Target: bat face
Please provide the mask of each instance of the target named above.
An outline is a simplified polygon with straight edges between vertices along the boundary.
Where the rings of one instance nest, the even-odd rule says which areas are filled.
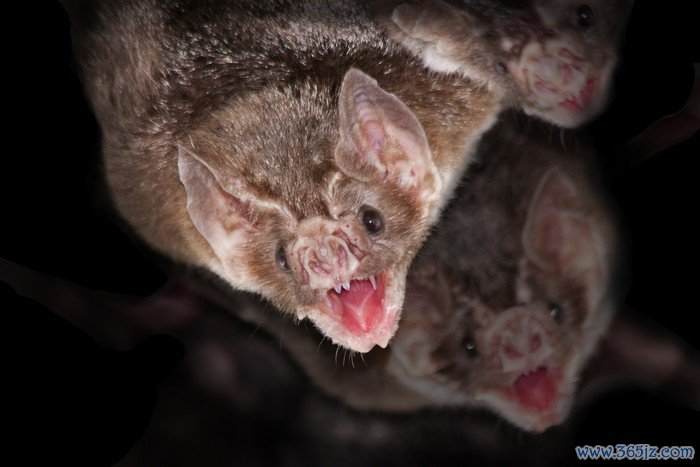
[[[508,220],[521,217],[517,209],[503,207],[508,189],[487,198],[480,209],[472,210],[469,203],[457,203],[453,209],[463,212],[448,223],[448,236],[455,250],[483,256],[472,263],[434,261],[430,253],[451,248],[438,237],[427,255],[409,276],[407,304],[402,325],[392,345],[393,359],[390,370],[407,385],[436,402],[451,405],[480,405],[495,411],[515,425],[530,431],[542,431],[563,421],[571,407],[579,373],[608,324],[611,313],[606,290],[609,281],[612,240],[609,221],[595,198],[589,198],[578,174],[565,171],[555,165],[542,173],[521,221]],[[517,169],[505,167],[511,179],[519,173]],[[484,172],[475,183],[474,189],[484,188],[478,180],[486,179]],[[465,239],[454,236],[460,226]],[[483,230],[482,235],[469,232],[468,228]],[[520,226],[513,236],[505,230]],[[500,244],[493,245],[494,235],[499,235]],[[489,216],[504,217],[494,221]],[[491,244],[481,243],[491,237]]]
[[[389,33],[422,57],[427,66],[441,71],[462,73],[483,82],[503,98],[507,104],[521,107],[524,112],[559,126],[569,128],[580,126],[598,115],[607,103],[612,74],[617,61],[617,46],[629,3],[624,1],[561,2],[538,0],[516,6],[487,1],[452,5],[444,2],[430,3],[423,7],[410,4],[402,4],[395,8],[391,17],[394,26]]]
[[[184,5],[148,1],[113,5],[109,2],[88,2],[75,10],[74,41],[81,75],[105,138],[102,142],[107,182],[118,213],[150,246],[175,260],[209,269],[236,289],[257,292],[297,319],[310,318],[332,342],[361,353],[388,343],[398,324],[408,264],[422,242],[444,198],[443,189],[465,165],[471,138],[493,122],[496,106],[487,94],[444,76],[435,79],[378,31],[364,2],[191,2]],[[360,65],[408,102],[411,109],[361,71],[348,68]],[[439,153],[433,158],[424,129],[410,109],[417,111]],[[458,94],[457,104],[445,101]]]
[[[608,100],[612,75],[617,62],[617,48],[630,2],[621,1],[559,2],[545,0],[535,2],[534,6],[545,33],[543,37],[532,37],[519,51],[518,58],[508,61],[508,69],[520,92],[520,99],[525,112],[561,126],[570,128],[582,125],[601,113]]]
[[[406,271],[413,256],[424,239],[441,194],[441,181],[433,162],[424,131],[409,109],[396,97],[382,90],[373,79],[353,68],[344,77],[337,106],[332,96],[319,97],[317,87],[298,87],[283,97],[278,90],[236,104],[190,131],[179,149],[178,170],[186,193],[189,218],[217,256],[210,267],[236,288],[260,293],[281,309],[292,313],[299,319],[308,317],[332,342],[359,352],[366,352],[376,345],[385,347],[397,328],[404,295]],[[246,118],[235,118],[246,112]]]

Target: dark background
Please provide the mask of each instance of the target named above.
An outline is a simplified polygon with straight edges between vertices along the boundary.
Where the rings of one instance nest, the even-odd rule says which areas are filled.
[[[82,93],[72,62],[68,19],[58,1],[7,6],[4,48],[4,148],[0,166],[2,214],[0,257],[33,269],[69,280],[92,289],[139,296],[151,295],[167,279],[150,254],[117,227],[101,184],[99,161],[99,131]],[[70,455],[77,465],[83,461],[95,465],[116,460],[141,436],[157,398],[157,383],[168,374],[181,358],[183,349],[173,338],[151,339],[134,352],[124,353],[100,348],[83,333],[48,311],[15,296],[9,288],[2,288],[0,307],[9,341],[4,355],[18,370],[5,378],[23,397],[6,401],[29,427],[23,438],[33,446],[33,454]],[[628,234],[633,282],[626,303],[700,349],[700,335],[697,325],[698,176],[696,172],[698,149],[687,142],[662,153],[615,178],[613,188]],[[638,1],[631,16],[611,109],[590,127],[602,156],[614,158],[618,147],[660,116],[677,111],[685,101],[692,83],[692,61],[698,61],[699,27],[690,2]],[[594,405],[581,427],[578,441],[599,444],[641,442],[660,445],[699,444],[698,414],[640,392],[615,393]],[[104,446],[98,441],[109,433]]]

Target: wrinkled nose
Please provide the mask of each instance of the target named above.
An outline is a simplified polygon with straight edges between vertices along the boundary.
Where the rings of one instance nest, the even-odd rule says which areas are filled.
[[[530,353],[536,352],[541,347],[542,339],[541,335],[536,332],[531,334],[525,331],[523,336],[517,335],[503,344],[503,350],[506,355],[511,358],[520,358]]]
[[[319,235],[305,242],[309,247],[299,249],[301,263],[305,272],[309,277],[309,285],[315,287],[324,284],[334,285],[343,282],[351,276],[354,271],[356,264],[345,240],[334,234]],[[326,279],[333,279],[332,284]]]
[[[531,368],[543,362],[551,353],[546,332],[537,318],[531,313],[515,313],[501,324],[498,354],[503,371],[519,371]]]
[[[560,88],[564,90],[580,87],[585,80],[585,64],[580,49],[573,40],[565,36],[554,36],[541,42],[533,42],[527,45],[523,52],[523,56],[536,77],[535,84],[537,90],[544,94],[560,92]]]
[[[357,249],[351,242],[348,234],[344,232],[342,224],[322,218],[313,218],[305,221],[300,225],[297,240],[294,245],[292,256],[295,263],[293,267],[299,274],[302,283],[313,288],[330,288],[350,281],[360,263],[356,255]]]
[[[550,81],[557,81],[558,76],[561,64],[559,61],[554,58],[544,58],[538,62],[537,67],[537,71],[539,76]]]

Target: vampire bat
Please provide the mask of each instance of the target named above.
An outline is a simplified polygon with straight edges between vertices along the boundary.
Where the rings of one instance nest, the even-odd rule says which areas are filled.
[[[237,315],[275,333],[313,380],[324,390],[356,408],[400,412],[431,406],[485,406],[525,430],[540,431],[563,420],[569,412],[576,390],[579,373],[606,330],[618,297],[613,279],[617,277],[619,245],[615,220],[592,168],[592,153],[585,148],[569,149],[546,141],[550,135],[533,122],[534,130],[523,131],[516,122],[503,121],[488,135],[479,150],[488,156],[470,170],[458,194],[410,270],[403,323],[389,349],[349,361],[347,368],[332,348],[323,348],[308,330],[284,328],[283,323],[271,321],[253,307],[241,307]]]
[[[208,342],[206,334],[238,348],[224,333],[201,330],[196,311],[217,307],[196,296],[209,296],[226,308],[272,334],[322,390],[357,408],[387,412],[412,412],[425,407],[486,406],[521,428],[538,431],[564,420],[577,392],[579,374],[608,323],[616,300],[614,282],[618,243],[610,211],[590,170],[587,151],[545,142],[548,136],[536,126],[527,131],[506,120],[487,136],[481,148],[491,155],[477,164],[410,272],[404,324],[389,349],[348,360],[312,330],[289,325],[271,316],[264,304],[244,293],[222,296],[195,284],[167,289],[140,306],[112,305],[105,316],[82,312],[72,318],[113,345],[128,348],[137,336],[156,332],[173,332],[195,343],[198,373],[220,395],[227,386],[241,388],[240,381],[227,374],[239,364],[226,362],[243,353],[223,350]],[[664,387],[697,407],[694,391],[698,384],[697,355],[654,332],[640,331],[628,313],[618,319],[588,373],[587,381],[605,386],[616,379],[654,389]],[[107,309],[104,300],[90,306],[73,300],[53,305],[69,316],[72,309]],[[11,271],[5,275],[20,283],[27,274]],[[33,288],[58,297],[48,284]],[[120,333],[133,337],[127,344],[112,336]],[[121,326],[112,318],[119,314]],[[532,159],[519,157],[525,151]]]
[[[607,328],[618,298],[616,282],[620,246],[614,217],[591,166],[593,154],[577,141],[567,150],[558,143],[548,143],[541,127],[525,131],[506,121],[492,132],[479,150],[490,156],[470,174],[469,191],[464,190],[447,214],[448,219],[433,236],[411,273],[404,326],[392,347],[392,369],[406,383],[437,404],[455,405],[474,404],[488,407],[523,429],[540,431],[563,421],[572,403],[580,371]]]
[[[404,294],[405,271],[469,159],[470,150],[508,100],[500,88],[470,76],[439,74],[427,70],[414,53],[388,38],[375,21],[378,11],[363,2],[250,1],[162,2],[149,1],[89,2],[65,1],[72,20],[75,55],[84,86],[101,128],[106,179],[118,212],[151,247],[175,260],[199,266],[225,279],[232,287],[259,293],[299,319],[308,318],[336,343],[364,353],[376,345],[385,346],[397,328]]]
[[[208,270],[236,289],[259,293],[297,319],[308,318],[333,342],[358,352],[386,346],[397,328],[404,296],[406,271],[468,159],[469,149],[493,122],[500,107],[496,97],[480,84],[462,77],[433,74],[414,57],[383,34],[362,1],[175,1],[135,0],[83,2],[65,1],[71,19],[74,51],[84,88],[100,125],[105,176],[116,208],[132,229],[154,249],[172,259]]]
[[[251,337],[251,329],[231,316],[230,306],[260,308],[264,305],[247,294],[237,294],[222,307],[208,300],[191,281],[173,281],[151,297],[138,299],[90,291],[0,260],[0,279],[8,281],[21,294],[35,298],[89,332],[104,346],[130,349],[155,332],[175,334],[186,346],[186,357],[176,372],[160,390],[158,406],[145,436],[119,465],[175,465],[208,464],[246,459],[275,459],[283,465],[298,465],[289,460],[302,456],[304,465],[326,465],[344,454],[343,446],[353,445],[352,460],[383,457],[409,465],[424,465],[417,455],[489,461],[489,465],[514,459],[528,464],[536,459],[544,465],[557,465],[557,459],[571,455],[570,439],[578,423],[535,436],[519,433],[499,424],[491,415],[477,411],[422,411],[401,415],[353,412],[318,394],[305,383],[301,373],[279,348],[279,344],[261,331]],[[697,408],[700,383],[700,360],[697,352],[628,310],[616,316],[597,356],[591,360],[580,384],[586,410],[591,408],[590,396],[608,392],[621,384],[668,396]],[[344,372],[361,371],[363,364],[359,359],[355,368],[345,368]],[[386,376],[383,384],[392,385]],[[406,453],[406,443],[413,447]]]
[[[479,149],[489,156],[473,168],[410,271],[403,324],[389,348],[357,358],[344,353],[339,356],[337,347],[323,345],[322,338],[307,328],[284,325],[284,320],[272,319],[262,307],[247,302],[231,311],[277,336],[293,358],[323,391],[358,409],[391,412],[408,412],[427,407],[456,406],[484,406],[525,430],[540,431],[562,422],[568,413],[576,391],[579,373],[607,328],[618,297],[614,285],[618,263],[619,244],[614,218],[591,166],[591,152],[546,142],[550,135],[537,126],[526,132],[515,122],[506,121],[496,127]],[[225,305],[226,296],[217,299]]]
[[[613,71],[617,62],[618,48],[632,1],[628,0],[560,1],[541,0],[521,1],[466,0],[404,2],[387,13],[384,22],[390,35],[420,57],[427,66],[438,71],[460,73],[485,83],[501,96],[506,105],[522,108],[526,113],[563,127],[578,127],[601,113],[608,99]]]

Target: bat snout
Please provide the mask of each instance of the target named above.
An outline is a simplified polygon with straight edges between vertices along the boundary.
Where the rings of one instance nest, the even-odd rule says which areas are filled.
[[[360,265],[361,255],[357,248],[343,231],[339,224],[327,221],[314,222],[314,223],[301,231],[293,249],[293,257],[297,263],[296,267],[301,273],[301,283],[314,289],[328,289],[336,287],[342,287],[350,281]]]
[[[526,113],[537,116],[566,128],[579,126],[600,112],[606,103],[609,84],[609,76],[614,66],[615,56],[604,47],[598,48],[590,44],[583,43],[582,39],[570,34],[557,34],[542,40],[532,40],[525,45],[518,59],[514,60],[508,67],[513,70],[513,77],[521,94],[522,104]]]
[[[499,362],[502,371],[519,373],[543,364],[547,361],[552,353],[552,347],[549,333],[540,319],[536,310],[523,309],[508,312],[494,323],[488,333],[491,341],[489,347],[494,354],[495,361]]]

